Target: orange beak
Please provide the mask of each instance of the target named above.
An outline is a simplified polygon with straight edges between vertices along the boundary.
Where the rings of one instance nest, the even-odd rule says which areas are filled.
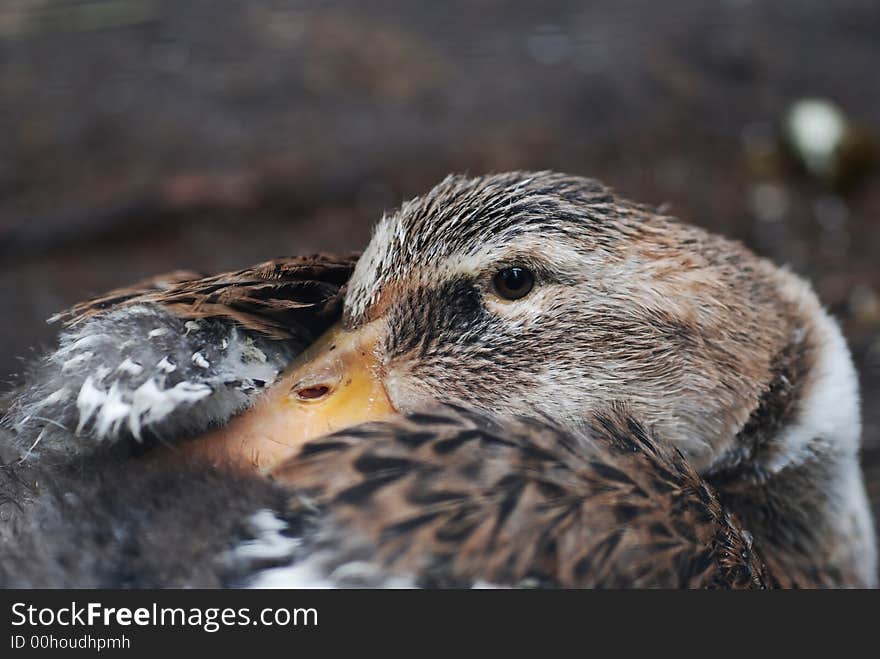
[[[286,459],[296,454],[305,443],[314,438],[367,421],[379,420],[395,412],[382,381],[380,365],[376,352],[377,332],[373,325],[350,333],[337,326],[329,330],[287,368],[276,383],[263,394],[252,408],[234,419],[222,428],[181,445],[178,449],[186,454],[207,458],[215,464],[268,473]]]

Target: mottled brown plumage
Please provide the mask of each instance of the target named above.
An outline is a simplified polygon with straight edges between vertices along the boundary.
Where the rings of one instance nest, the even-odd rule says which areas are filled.
[[[587,441],[567,435],[541,422],[522,419],[500,422],[461,408],[443,407],[391,422],[366,425],[308,444],[299,456],[275,471],[275,479],[308,495],[331,521],[347,530],[338,552],[345,555],[346,545],[366,542],[375,549],[373,558],[392,574],[413,575],[422,586],[469,586],[475,583],[548,587],[764,588],[776,584],[733,517],[723,508],[716,495],[677,450],[665,447],[620,406],[591,418]]]
[[[865,586],[876,583],[876,542],[858,462],[861,429],[857,378],[842,333],[805,281],[734,242],[618,196],[597,181],[547,172],[515,172],[479,177],[450,176],[425,195],[407,202],[381,221],[355,269],[346,296],[343,321],[353,332],[368,327],[378,335],[384,382],[397,409],[414,410],[439,398],[495,414],[546,416],[564,430],[577,436],[593,414],[612,401],[625,401],[631,413],[663,442],[676,446],[755,537],[755,544],[793,585]],[[522,299],[505,300],[493,285],[494,274],[513,265],[534,272],[535,288]]]
[[[189,271],[178,271],[150,278],[80,303],[52,318],[72,327],[109,309],[117,309],[140,304],[157,305],[184,319],[211,318],[230,319],[245,329],[276,339],[289,339],[294,328],[303,326],[320,329],[329,325],[342,312],[340,291],[350,276],[359,253],[339,254],[318,254],[310,256],[279,258],[244,269],[207,276]]]

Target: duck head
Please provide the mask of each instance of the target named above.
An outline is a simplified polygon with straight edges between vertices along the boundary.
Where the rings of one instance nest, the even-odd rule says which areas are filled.
[[[860,431],[857,379],[843,338],[806,283],[735,243],[615,196],[599,182],[557,174],[519,172],[474,178],[453,176],[380,221],[347,286],[342,321],[297,360],[254,408],[219,431],[190,443],[193,451],[271,471],[313,437],[397,412],[412,413],[438,401],[462,404],[496,415],[542,416],[577,436],[593,411],[619,401],[666,442],[676,446],[705,477],[715,484],[752,531],[792,546],[816,537],[809,550],[859,573],[862,584],[874,581],[874,536],[857,461]]]
[[[515,173],[476,178],[452,177],[380,221],[349,282],[341,322],[297,359],[269,397],[296,421],[283,424],[285,433],[305,438],[393,412],[411,412],[439,400],[468,405],[494,414],[548,417],[574,434],[593,410],[621,400],[704,471],[744,456],[741,433],[748,433],[749,422],[790,428],[806,421],[805,397],[834,384],[836,399],[823,410],[825,428],[832,428],[841,445],[859,443],[858,391],[850,358],[837,330],[805,283],[735,243],[622,200],[595,181],[547,173]],[[779,446],[763,447],[768,468],[780,468],[804,448],[801,437],[780,438]]]

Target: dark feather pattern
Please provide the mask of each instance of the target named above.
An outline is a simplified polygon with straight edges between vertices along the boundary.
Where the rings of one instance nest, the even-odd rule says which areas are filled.
[[[424,415],[361,427],[316,441],[275,473],[276,480],[308,494],[348,535],[366,536],[383,568],[393,573],[414,575],[421,586],[477,584],[571,587],[764,588],[775,583],[735,519],[678,451],[665,447],[620,406],[592,418],[588,444],[535,420],[498,421],[463,408],[443,407]]]
[[[151,278],[78,304],[52,318],[72,327],[107,310],[140,304],[157,304],[182,318],[230,319],[245,329],[276,339],[292,338],[293,327],[319,330],[332,323],[340,313],[343,287],[351,275],[358,253],[340,255],[318,254],[310,256],[277,258],[245,269],[208,276],[188,271],[179,271]]]
[[[499,421],[464,408],[442,407],[385,424],[365,425],[313,443],[275,474],[274,483],[260,477],[226,473],[195,463],[121,460],[97,455],[47,474],[39,465],[0,473],[0,483],[19,504],[6,503],[6,525],[17,532],[0,559],[0,585],[7,587],[202,587],[266,585],[293,587],[305,585],[295,568],[306,566],[310,585],[361,586],[408,584],[429,587],[517,586],[522,587],[569,587],[762,588],[776,585],[747,535],[678,452],[669,450],[618,406],[593,419],[587,444],[536,420]]]

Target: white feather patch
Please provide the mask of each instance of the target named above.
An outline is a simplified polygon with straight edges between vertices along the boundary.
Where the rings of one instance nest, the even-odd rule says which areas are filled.
[[[88,376],[80,388],[76,403],[79,413],[79,422],[76,429],[76,433],[80,434],[84,428],[99,409],[106,399],[107,394],[96,387],[91,376]]]
[[[161,359],[156,365],[157,368],[164,373],[167,374],[173,373],[177,368],[177,366],[171,362],[167,356]]]
[[[200,368],[206,369],[210,367],[209,361],[199,352],[195,352],[192,356],[192,363]]]
[[[164,389],[159,387],[154,379],[150,379],[133,392],[129,416],[129,425],[132,432],[137,439],[141,439],[141,428],[145,425],[153,424],[160,421],[169,415],[180,406],[186,404],[192,404],[209,396],[212,392],[211,387],[203,383],[181,382],[171,388]]]
[[[301,545],[300,539],[286,536],[280,532],[288,528],[287,523],[280,519],[270,510],[263,509],[251,516],[248,521],[257,535],[255,539],[242,542],[230,551],[229,558],[235,561],[270,560],[279,560],[289,556]]]

